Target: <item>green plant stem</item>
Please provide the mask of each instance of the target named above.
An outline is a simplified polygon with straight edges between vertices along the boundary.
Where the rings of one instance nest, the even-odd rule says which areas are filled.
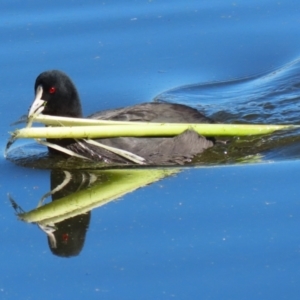
[[[192,129],[204,136],[237,136],[260,135],[272,133],[279,130],[298,128],[294,125],[252,125],[222,124],[170,124],[146,123],[137,125],[133,123],[132,125],[120,126],[113,125],[97,126],[83,126],[61,127],[45,127],[25,128],[18,130],[14,133],[16,138],[97,138],[128,137],[144,137],[175,136],[189,129]]]

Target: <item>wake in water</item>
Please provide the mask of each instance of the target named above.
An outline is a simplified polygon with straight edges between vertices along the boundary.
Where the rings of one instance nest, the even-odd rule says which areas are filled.
[[[219,123],[241,123],[264,124],[300,124],[300,58],[291,62],[276,70],[257,76],[229,81],[195,84],[176,88],[158,95],[154,101],[160,101],[173,102],[185,104],[196,108]],[[233,163],[244,156],[260,154],[267,160],[295,159],[300,157],[300,130],[295,131],[281,132],[272,135],[261,137],[255,137],[237,138],[233,139],[227,147],[218,147],[211,149],[202,157],[197,158],[199,163]]]

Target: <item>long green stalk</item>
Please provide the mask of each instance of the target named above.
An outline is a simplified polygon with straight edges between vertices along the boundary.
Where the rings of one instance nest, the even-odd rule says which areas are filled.
[[[121,126],[112,125],[98,126],[83,126],[61,127],[24,128],[16,131],[14,134],[14,138],[108,138],[124,136],[130,137],[163,136],[175,136],[189,129],[192,129],[204,136],[237,136],[260,135],[272,133],[278,130],[283,130],[297,128],[295,125],[262,125],[212,124],[179,124],[168,123],[164,124],[152,123],[146,123],[137,125],[131,122],[131,125]]]
[[[128,121],[123,121],[101,120],[96,119],[80,118],[72,118],[68,117],[52,116],[45,115],[39,114],[41,115],[35,116],[32,120],[32,122],[37,123],[42,123],[46,125],[63,126],[84,126],[105,125],[132,125],[132,122]],[[135,122],[135,124],[141,124],[139,123],[145,124],[145,122]]]

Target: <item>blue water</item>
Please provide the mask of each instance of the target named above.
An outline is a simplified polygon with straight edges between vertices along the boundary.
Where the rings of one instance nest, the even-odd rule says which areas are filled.
[[[128,194],[121,199],[93,211],[84,247],[80,255],[69,259],[51,255],[45,234],[34,225],[17,221],[7,196],[9,192],[26,211],[35,207],[39,198],[50,189],[49,171],[18,167],[2,157],[0,188],[2,203],[0,212],[2,245],[0,250],[1,260],[0,291],[1,299],[63,299],[67,298],[114,299],[299,299],[299,283],[300,243],[298,224],[299,208],[297,172],[299,168],[297,135],[291,137],[279,136],[271,150],[262,149],[265,163],[184,169],[181,173]],[[9,125],[27,112],[33,98],[33,83],[39,73],[48,69],[61,69],[70,75],[78,87],[86,115],[98,110],[150,101],[155,98],[185,103],[197,107],[220,121],[228,121],[298,123],[298,90],[300,42],[299,19],[300,3],[290,0],[282,2],[266,1],[140,1],[79,1],[39,2],[35,0],[2,2],[0,11],[1,67],[1,146],[4,150],[11,129]]]

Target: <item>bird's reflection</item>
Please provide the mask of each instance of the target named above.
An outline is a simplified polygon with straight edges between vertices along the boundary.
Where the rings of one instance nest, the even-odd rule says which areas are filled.
[[[37,224],[47,235],[48,243],[52,253],[58,256],[65,257],[78,256],[83,248],[91,217],[91,210],[105,204],[139,188],[178,172],[179,168],[172,168],[164,169],[155,168],[151,169],[118,169],[95,171],[71,171],[51,170],[50,181],[51,191],[45,194],[38,203],[38,207],[25,213],[18,204],[12,199],[11,201],[15,209],[20,220],[31,223]],[[46,204],[42,203],[51,195],[52,201]]]
[[[72,217],[56,223],[53,231],[48,233],[44,230],[47,234],[49,247],[53,254],[64,257],[76,256],[80,253],[83,247],[91,216],[91,212],[89,210],[88,212]],[[81,189],[87,189],[90,183],[91,183],[88,174],[77,172],[73,172],[72,174],[61,171],[51,171],[50,179],[51,191],[55,191],[52,195],[52,201],[56,201],[69,195],[75,193]],[[67,176],[70,178],[62,187],[57,189],[61,184],[65,182]]]

